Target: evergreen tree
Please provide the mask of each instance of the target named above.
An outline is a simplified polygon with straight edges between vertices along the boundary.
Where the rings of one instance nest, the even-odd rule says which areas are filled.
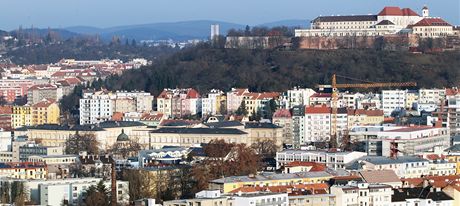
[[[248,113],[248,111],[246,109],[245,101],[243,100],[239,107],[236,111],[235,114],[238,115],[242,115],[246,116]]]

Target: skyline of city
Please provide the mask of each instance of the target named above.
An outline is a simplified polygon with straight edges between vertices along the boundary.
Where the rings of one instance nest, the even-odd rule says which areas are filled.
[[[8,3],[9,9],[0,14],[0,18],[10,20],[0,23],[0,30],[13,30],[20,26],[27,27],[32,26],[42,28],[62,28],[74,26],[89,26],[103,28],[126,25],[131,25],[164,22],[173,22],[195,20],[207,20],[224,21],[232,23],[255,25],[270,22],[293,19],[300,20],[306,20],[305,24],[309,25],[309,20],[321,15],[330,15],[363,14],[376,13],[385,6],[393,6],[408,7],[419,13],[422,7],[426,4],[430,9],[432,16],[441,16],[454,25],[460,24],[460,2],[453,0],[442,1],[442,2],[431,0],[399,1],[386,0],[375,2],[360,0],[351,2],[345,1],[332,0],[325,2],[305,2],[294,0],[284,1],[283,3],[272,1],[268,1],[263,4],[259,1],[245,2],[243,8],[241,0],[214,4],[209,0],[203,0],[177,3],[175,8],[170,1],[157,1],[153,2],[142,0],[130,4],[119,1],[111,1],[109,5],[107,1],[91,2],[87,0],[75,2],[62,2],[55,0],[48,0],[37,2],[27,2],[20,0]]]

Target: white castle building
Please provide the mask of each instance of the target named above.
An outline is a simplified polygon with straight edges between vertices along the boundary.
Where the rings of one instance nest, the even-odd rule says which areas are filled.
[[[410,8],[386,7],[376,15],[372,15],[322,16],[315,18],[311,23],[310,29],[295,29],[295,37],[329,37],[352,36],[381,36],[393,34],[410,33],[414,33],[424,37],[435,37],[453,35],[453,30],[452,25],[439,18],[435,18],[429,17],[429,9],[425,6],[422,10],[422,17]],[[413,31],[413,26],[417,26],[417,31]]]

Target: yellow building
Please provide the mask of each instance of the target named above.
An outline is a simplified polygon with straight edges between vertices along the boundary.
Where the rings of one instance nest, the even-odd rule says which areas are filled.
[[[457,182],[452,184],[448,185],[444,188],[441,190],[453,199],[452,205],[460,205],[460,187]]]
[[[31,110],[32,112],[32,125],[53,124],[59,124],[60,112],[59,106],[58,105],[55,101],[55,100],[50,99],[46,99],[33,105]]]
[[[35,104],[31,106],[30,105],[20,106],[13,106],[13,113],[11,123],[13,128],[17,128],[25,126],[32,126],[46,124],[59,124],[60,114],[60,110],[58,105],[54,100],[50,99],[46,99],[42,101]]]
[[[306,172],[298,173],[284,174],[262,173],[257,175],[241,176],[236,176],[226,177],[210,181],[209,184],[209,190],[219,190],[224,193],[228,193],[233,190],[246,186],[276,186],[289,185],[319,183],[323,183],[329,180],[334,176],[326,172],[322,171],[316,172]]]
[[[460,173],[460,156],[456,155],[450,155],[448,156],[447,157],[448,161],[451,162],[455,162],[456,164],[456,174],[459,175]]]
[[[7,163],[0,163],[0,177],[19,179],[46,179],[47,177],[47,169],[46,164],[42,163],[22,162],[11,162]]]
[[[375,125],[382,124],[384,120],[384,115],[383,110],[369,110],[359,109],[353,110],[355,109],[349,109],[348,112],[348,128],[350,129],[355,126],[370,125]]]
[[[31,126],[32,124],[32,109],[31,107],[26,105],[27,106],[13,106],[13,111],[11,123],[12,128],[16,128],[24,126]]]

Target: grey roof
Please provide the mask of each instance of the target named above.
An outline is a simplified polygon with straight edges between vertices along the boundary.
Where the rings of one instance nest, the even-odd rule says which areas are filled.
[[[255,177],[245,176],[234,176],[217,179],[211,181],[209,182],[221,184],[225,183],[244,182],[256,182],[260,181],[281,180],[286,179],[307,178],[329,177],[333,176],[327,172],[323,171],[318,171],[316,172],[304,172],[294,173],[284,174],[268,173],[263,173],[256,175],[253,176]]]
[[[144,126],[146,125],[140,122],[130,121],[106,121],[108,122],[103,122],[98,124],[76,125],[71,125],[73,126],[68,125],[48,124],[39,125],[20,128],[20,131],[25,131],[29,129],[42,130],[57,130],[78,131],[103,131],[105,127],[106,128],[127,127]]]
[[[346,16],[324,16],[315,18],[312,22],[329,22],[348,21],[377,21],[377,15],[350,15]]]
[[[143,150],[139,151],[139,156],[142,156],[147,155],[153,153],[167,152],[176,151],[180,151],[187,150],[187,148],[183,147],[169,147],[167,148],[157,149],[147,150]]]
[[[395,159],[389,158],[390,157],[376,156],[365,156],[355,160],[358,161],[366,161],[376,165],[393,164],[407,163],[418,162],[428,162],[428,160],[419,157],[413,156],[402,156]]]
[[[453,198],[452,198],[445,193],[441,191],[437,191],[433,188],[435,190],[431,191],[432,187],[428,186],[429,187],[421,188],[422,187],[414,188],[409,188],[393,189],[392,202],[403,202],[407,200],[405,199],[412,199],[416,198],[425,199],[430,199],[434,201],[453,200]]]
[[[245,129],[258,128],[271,129],[273,129],[282,128],[274,124],[270,123],[266,123],[252,122],[247,122],[245,125]]]
[[[121,134],[119,134],[117,138],[117,142],[124,141],[129,141],[129,139],[128,135],[125,134],[123,128]]]
[[[388,20],[384,20],[380,21],[377,25],[396,25],[394,23]]]
[[[151,131],[151,133],[170,133],[189,134],[235,134],[233,135],[240,134],[248,134],[245,132],[237,129],[231,128],[159,128],[159,129]]]
[[[215,122],[205,123],[203,124],[211,128],[219,128],[232,127],[243,126],[243,124],[241,122],[237,121],[225,121],[221,122]]]
[[[457,135],[455,136],[452,137],[453,142],[460,142],[460,135]]]
[[[460,144],[455,144],[457,145],[454,145],[444,150],[444,151],[451,152],[460,152]]]

